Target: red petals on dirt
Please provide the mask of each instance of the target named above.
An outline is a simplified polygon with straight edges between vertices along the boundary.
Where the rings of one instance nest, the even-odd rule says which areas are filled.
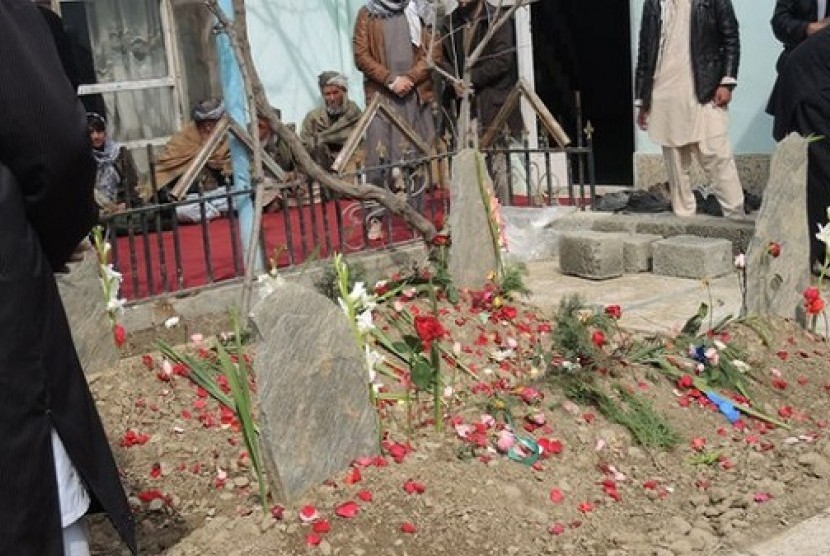
[[[425,484],[409,479],[404,483],[403,488],[408,494],[421,494],[425,492]]]
[[[706,439],[702,437],[694,437],[690,443],[692,448],[696,451],[702,451],[706,444]]]
[[[778,409],[778,415],[783,418],[786,419],[792,417],[793,413],[793,408],[790,406],[783,406]]]
[[[322,541],[322,537],[319,535],[313,533],[309,533],[306,537],[306,544],[309,546],[318,546]]]
[[[553,439],[540,438],[537,442],[542,449],[542,457],[546,458],[552,455],[560,454],[564,448],[563,444],[559,440]]]
[[[300,520],[304,523],[311,523],[319,519],[320,515],[315,507],[310,505],[306,505],[301,508],[298,513]]]
[[[271,517],[277,520],[283,520],[284,516],[285,508],[280,505],[275,505],[270,508]]]
[[[677,387],[683,389],[687,389],[692,388],[694,383],[694,379],[688,374],[683,374],[677,381]]]
[[[388,441],[384,441],[381,446],[386,450],[396,463],[402,463],[405,457],[411,452],[411,448],[404,444]],[[381,466],[376,463],[375,466]]]
[[[586,514],[594,510],[596,506],[589,501],[585,501],[587,502],[580,503],[577,508],[580,513]]]
[[[335,508],[335,514],[343,518],[352,518],[356,516],[359,512],[360,508],[354,501],[348,501],[342,504],[341,504]]]
[[[120,349],[126,341],[127,335],[125,328],[121,324],[117,324],[113,326],[113,337],[115,345]]]
[[[615,481],[611,479],[606,479],[602,481],[602,488],[605,493],[614,500],[618,502],[622,499],[618,491],[617,486]]]
[[[152,501],[156,499],[166,500],[167,498],[160,490],[156,489],[150,489],[137,493],[137,497],[143,502],[147,503]]]
[[[549,495],[551,502],[558,504],[564,501],[564,495],[562,491],[557,488],[552,488]]]
[[[765,492],[758,492],[753,496],[753,500],[757,503],[763,503],[768,501],[772,499],[773,495],[769,493]]]
[[[354,484],[362,480],[362,475],[358,467],[352,467],[351,471],[347,475],[344,479],[344,483],[349,485]]]
[[[365,490],[363,490],[358,492],[356,496],[362,501],[365,502],[372,502],[373,500],[373,495],[371,491]]]
[[[413,534],[417,532],[417,528],[416,527],[413,523],[409,522],[403,522],[400,527],[400,531],[403,533],[409,534]]]
[[[137,433],[135,430],[131,429],[124,434],[119,444],[122,447],[128,448],[139,445],[143,445],[150,440],[150,435],[143,433]]]
[[[317,534],[321,535],[329,532],[331,528],[330,522],[326,519],[322,519],[317,521],[312,524],[312,531]]]
[[[777,378],[773,378],[771,382],[773,388],[784,391],[786,389],[788,384],[785,379]]]
[[[605,315],[606,315],[613,319],[620,319],[622,315],[622,311],[620,305],[607,305],[604,310]]]
[[[549,534],[556,536],[562,535],[565,531],[566,527],[563,523],[553,523],[548,530]]]

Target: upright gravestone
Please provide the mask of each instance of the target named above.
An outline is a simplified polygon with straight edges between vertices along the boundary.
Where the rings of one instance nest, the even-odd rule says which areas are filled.
[[[119,353],[114,341],[111,323],[107,314],[100,279],[97,257],[92,251],[85,255],[83,261],[69,264],[69,273],[56,275],[56,280],[71,330],[74,343],[83,368],[87,375],[92,375],[114,367],[119,358]]]
[[[747,309],[749,314],[776,315],[796,320],[805,325],[805,316],[803,308],[803,291],[809,284],[809,243],[806,212],[807,140],[794,132],[779,143],[772,156],[769,182],[763,193],[763,201],[756,221],[754,234],[749,244],[746,259],[747,285]],[[774,242],[780,245],[781,251],[779,257],[772,257],[768,252],[769,245]]]
[[[497,270],[499,256],[490,226],[489,208],[488,203],[493,194],[492,182],[487,171],[484,155],[472,149],[464,149],[453,158],[452,170],[451,203],[452,209],[448,220],[452,242],[449,255],[448,269],[455,285],[459,287],[479,288],[484,285],[490,272]]]
[[[260,336],[254,363],[258,383],[261,441],[272,489],[277,498],[286,503],[296,503],[305,492],[347,468],[356,458],[379,453],[379,444],[377,415],[369,401],[368,378],[364,354],[358,349],[348,322],[341,309],[325,297],[298,284],[282,283],[253,307],[252,319]]]

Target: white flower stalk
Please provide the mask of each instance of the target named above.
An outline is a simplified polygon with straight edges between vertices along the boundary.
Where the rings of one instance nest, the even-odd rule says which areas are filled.
[[[371,331],[375,328],[373,322],[373,315],[371,309],[367,309],[362,312],[357,314],[355,321],[359,332],[364,335]]]
[[[819,232],[814,236],[820,241],[826,245],[830,245],[830,225],[826,225],[818,224]]]

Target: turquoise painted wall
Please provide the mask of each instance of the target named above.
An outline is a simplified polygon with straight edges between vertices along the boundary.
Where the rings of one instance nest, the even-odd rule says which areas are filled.
[[[269,99],[273,105],[283,110],[283,121],[300,123],[309,110],[322,102],[317,84],[317,75],[323,71],[332,70],[342,71],[349,77],[350,97],[363,106],[362,76],[353,65],[351,41],[354,18],[364,0],[248,0],[248,25],[253,57]]]
[[[772,118],[765,113],[764,109],[775,78],[774,66],[781,48],[772,33],[769,22],[776,0],[732,0],[740,26],[741,48],[741,59],[738,78],[739,84],[735,90],[730,109],[730,135],[735,154],[771,153],[774,144],[771,136]],[[636,64],[636,54],[643,0],[632,0],[631,20],[633,60]],[[637,130],[635,141],[637,153],[659,153],[659,147],[650,141],[645,133]]]

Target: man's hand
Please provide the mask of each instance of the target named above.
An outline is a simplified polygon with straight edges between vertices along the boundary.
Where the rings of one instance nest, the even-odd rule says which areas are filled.
[[[640,129],[647,132],[648,126],[648,120],[649,112],[642,107],[638,107],[637,118],[637,124]]]
[[[390,87],[394,93],[401,97],[405,96],[411,91],[414,86],[414,84],[410,78],[406,76],[397,76],[393,81]]]
[[[731,102],[732,92],[730,88],[726,86],[722,85],[716,89],[715,94],[713,100],[714,106],[724,108]]]
[[[467,86],[467,85],[464,81],[458,80],[460,81],[453,81],[452,86],[457,97],[458,98],[463,98],[467,94],[473,95],[474,91],[472,85]]]
[[[806,29],[806,34],[809,36],[821,31],[827,27],[830,23],[830,17],[827,17],[818,21],[809,23]]]

